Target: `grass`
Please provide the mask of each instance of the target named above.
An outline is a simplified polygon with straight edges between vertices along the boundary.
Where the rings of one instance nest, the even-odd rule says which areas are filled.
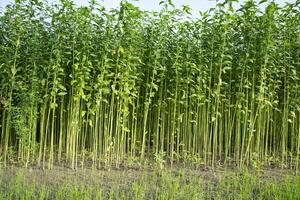
[[[252,171],[214,171],[216,172],[184,169],[148,170],[143,171],[127,170],[96,171],[90,170],[80,170],[76,171],[59,168],[44,171],[37,169],[25,170],[21,168],[1,169],[0,195],[0,199],[69,199],[167,199],[248,199],[278,199],[292,200],[300,198],[300,176],[294,176],[292,172],[284,172],[280,170],[261,171],[260,173]]]

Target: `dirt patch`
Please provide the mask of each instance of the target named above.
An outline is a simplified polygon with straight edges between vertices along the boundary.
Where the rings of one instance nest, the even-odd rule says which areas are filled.
[[[169,168],[161,170],[145,169],[147,170],[121,169],[96,170],[90,169],[80,169],[74,170],[63,167],[56,166],[52,169],[47,169],[45,170],[37,168],[24,169],[24,168],[13,166],[0,170],[2,181],[9,181],[12,177],[16,177],[20,173],[22,173],[26,179],[30,182],[34,181],[39,184],[48,185],[56,185],[68,181],[72,183],[77,183],[91,185],[95,185],[100,184],[106,187],[109,187],[117,181],[115,180],[121,180],[125,179],[129,182],[134,182],[142,176],[159,176],[163,173],[168,172],[174,177],[195,178],[199,178],[210,181],[218,181],[226,176],[231,176],[240,174],[242,175],[246,172],[238,169],[219,169],[215,170],[195,169]],[[252,170],[247,170],[247,172],[263,179],[276,179],[281,180],[288,175],[294,175],[295,171],[275,168],[274,169]]]

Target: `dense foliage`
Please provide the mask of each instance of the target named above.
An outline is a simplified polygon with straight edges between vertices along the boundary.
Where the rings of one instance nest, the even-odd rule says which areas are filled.
[[[16,0],[14,4],[8,5],[0,15],[0,146],[1,162],[5,164],[16,161],[25,165],[34,164],[50,168],[56,163],[68,163],[71,168],[87,165],[98,167],[114,165],[118,167],[127,160],[138,158],[170,162],[193,163],[209,167],[221,164],[244,166],[260,163],[298,169],[300,148],[300,1],[281,7],[274,2],[267,3],[248,0],[236,11],[230,1],[218,4],[216,8],[200,14],[197,19],[191,18],[189,6],[176,10],[170,1],[161,2],[162,9],[159,13],[143,11],[126,1],[121,2],[119,9],[106,10],[94,0],[86,7],[76,7],[71,0],[62,0],[57,4],[50,5],[40,0]]]

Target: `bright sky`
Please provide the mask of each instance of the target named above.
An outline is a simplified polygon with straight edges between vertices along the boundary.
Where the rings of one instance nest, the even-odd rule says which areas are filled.
[[[213,0],[172,0],[172,1],[178,9],[180,7],[183,5],[188,5],[192,8],[193,12],[192,13],[197,16],[198,11],[205,11],[215,6],[217,1]],[[141,9],[146,10],[158,10],[162,7],[158,3],[162,0],[141,0],[137,1],[131,1],[136,5],[138,5]],[[99,1],[107,8],[117,7],[119,4],[121,0],[97,0]],[[88,4],[88,0],[72,0],[78,5],[86,5]],[[4,7],[6,5],[10,2],[15,1],[13,0],[0,0],[0,7]],[[294,2],[297,0],[274,0],[279,4],[284,6],[284,2]],[[48,0],[49,3],[57,1],[55,0]]]

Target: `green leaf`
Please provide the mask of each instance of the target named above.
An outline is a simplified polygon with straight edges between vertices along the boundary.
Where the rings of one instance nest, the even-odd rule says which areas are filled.
[[[259,3],[259,5],[264,3],[268,1],[269,0],[261,0]]]
[[[11,72],[14,77],[17,71],[15,67],[13,67],[12,69],[11,67]]]
[[[59,91],[58,96],[64,96],[68,93],[66,92],[60,92]]]

